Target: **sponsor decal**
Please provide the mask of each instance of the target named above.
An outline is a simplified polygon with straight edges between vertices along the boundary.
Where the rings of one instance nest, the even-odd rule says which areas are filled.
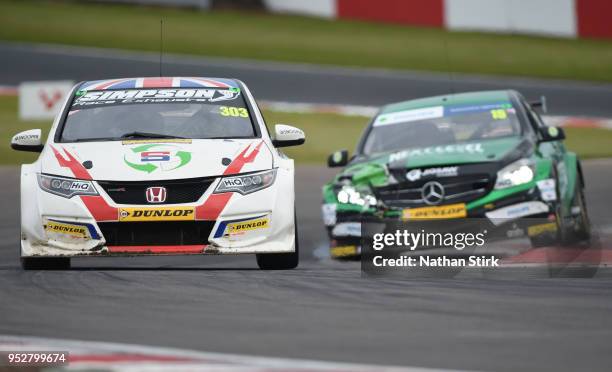
[[[447,116],[461,114],[468,114],[486,112],[490,112],[494,120],[498,120],[507,118],[507,113],[514,113],[515,111],[511,103],[509,102],[498,102],[494,103],[479,105],[464,105],[446,106],[444,116]]]
[[[444,106],[437,106],[435,107],[424,108],[418,109],[408,110],[390,113],[382,114],[377,117],[373,125],[375,126],[380,126],[396,124],[429,119],[440,118],[444,115]]]
[[[39,136],[36,134],[28,134],[24,135],[19,135],[14,137],[15,142],[16,141],[20,141],[35,140],[39,139]]]
[[[548,130],[548,134],[552,137],[557,137],[559,133],[559,132],[558,128],[554,127],[549,127]]]
[[[360,247],[354,245],[350,245],[348,246],[343,246],[331,247],[330,250],[330,254],[331,256],[336,258],[352,256],[360,254]]]
[[[159,143],[151,143],[137,146],[132,148],[124,156],[124,161],[126,165],[138,171],[149,173],[157,171],[171,171],[182,167],[190,162],[192,157],[191,152],[184,150],[178,146],[173,144]]]
[[[79,108],[91,106],[144,103],[191,103],[216,102],[236,99],[240,94],[239,88],[217,89],[206,89],[184,88],[182,89],[133,89],[119,90],[97,91],[85,91],[79,95],[77,95],[72,108]]]
[[[496,210],[484,213],[491,221],[496,226],[508,221],[508,220],[536,214],[545,213],[549,211],[548,205],[539,201],[529,201],[497,209]]]
[[[556,183],[554,179],[547,179],[539,181],[536,183],[543,201],[554,201],[557,199],[556,190]]]
[[[133,208],[119,208],[119,222],[126,222],[149,221],[187,221],[195,219],[195,207],[179,207],[157,208],[146,208],[148,207],[141,208],[135,207]]]
[[[335,226],[332,230],[332,235],[335,237],[361,237],[361,223],[357,222],[348,222],[346,223],[340,223]]]
[[[557,230],[557,225],[554,221],[549,223],[541,224],[530,226],[528,228],[528,236],[532,237],[535,236],[541,235],[547,233],[555,233]]]
[[[100,239],[100,236],[92,225],[88,223],[83,223],[69,222],[57,220],[53,220],[49,219],[44,226],[45,231],[49,233],[61,234],[70,236],[75,238],[84,239]]]
[[[265,215],[255,217],[251,217],[243,219],[225,221],[221,221],[213,238],[230,237],[238,235],[242,235],[249,231],[258,230],[268,228],[270,223],[269,218]]]
[[[403,209],[402,218],[405,220],[416,220],[439,219],[444,219],[463,218],[467,216],[466,204],[462,203],[450,205]]]
[[[456,153],[461,154],[470,154],[483,153],[484,151],[481,143],[468,143],[466,144],[456,144],[436,146],[421,148],[417,148],[409,150],[405,150],[391,154],[388,159],[390,163],[403,160],[410,157],[417,157],[440,154],[452,154]]]
[[[88,229],[84,226],[71,224],[67,223],[52,221],[48,221],[45,227],[46,232],[59,233],[79,238],[89,238]]]
[[[249,231],[267,228],[269,227],[269,220],[266,216],[266,218],[260,218],[252,220],[239,222],[231,223],[227,225],[226,234],[233,235],[239,234],[243,234],[244,232]]]
[[[458,167],[457,166],[453,167],[443,167],[424,169],[412,169],[406,173],[406,178],[410,181],[414,182],[422,178],[431,177],[446,177],[457,176],[458,172]]]

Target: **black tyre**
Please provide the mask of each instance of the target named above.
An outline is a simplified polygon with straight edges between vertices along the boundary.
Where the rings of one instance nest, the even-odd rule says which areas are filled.
[[[298,236],[297,219],[294,217],[295,245],[295,251],[290,253],[257,254],[256,257],[258,267],[263,270],[288,270],[296,268],[299,263],[299,245]]]
[[[584,241],[588,241],[591,237],[591,225],[588,213],[585,196],[584,195],[584,186],[582,183],[581,177],[578,177],[576,183],[574,199],[572,204],[572,208],[579,208],[579,213],[572,216],[573,222],[572,226],[568,230],[565,235],[564,244],[571,244]]]
[[[70,269],[70,258],[60,257],[21,257],[21,265],[23,270],[66,270]]]

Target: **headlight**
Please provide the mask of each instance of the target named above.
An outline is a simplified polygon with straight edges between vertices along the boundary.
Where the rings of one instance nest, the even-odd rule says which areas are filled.
[[[91,181],[86,181],[68,178],[38,174],[38,182],[41,189],[50,193],[67,198],[70,198],[76,195],[98,195],[98,193]]]
[[[349,185],[344,185],[337,193],[337,198],[340,203],[349,204],[353,204],[361,206],[373,206],[377,204],[377,200],[374,196],[367,194],[363,194],[359,192],[353,187]]]
[[[276,169],[272,170],[240,176],[228,177],[222,178],[215,190],[214,193],[237,192],[243,195],[249,194],[266,188],[274,183],[276,175]]]
[[[528,159],[521,159],[508,165],[498,172],[495,187],[495,189],[502,189],[527,183],[533,180],[535,173],[535,166],[534,162]]]

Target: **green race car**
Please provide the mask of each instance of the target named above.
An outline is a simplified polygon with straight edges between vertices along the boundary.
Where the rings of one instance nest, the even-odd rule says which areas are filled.
[[[539,106],[545,108],[545,102],[528,103],[520,93],[510,90],[466,93],[407,101],[384,106],[368,126],[359,142],[355,153],[350,159],[346,150],[335,152],[327,159],[330,167],[346,167],[323,187],[322,215],[331,241],[331,256],[336,258],[359,257],[361,250],[361,222],[375,220],[410,221],[434,219],[441,220],[472,218],[488,222],[493,229],[504,232],[507,237],[528,236],[533,246],[575,242],[590,239],[590,225],[584,197],[584,180],[580,162],[576,154],[566,150],[563,141],[565,135],[561,128],[546,126],[534,108]]]

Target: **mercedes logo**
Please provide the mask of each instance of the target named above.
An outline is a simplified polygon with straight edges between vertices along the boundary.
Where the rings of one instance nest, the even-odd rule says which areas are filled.
[[[444,188],[439,182],[434,181],[430,181],[423,186],[421,190],[421,195],[424,202],[429,205],[436,205],[440,203],[444,200],[445,193]]]

